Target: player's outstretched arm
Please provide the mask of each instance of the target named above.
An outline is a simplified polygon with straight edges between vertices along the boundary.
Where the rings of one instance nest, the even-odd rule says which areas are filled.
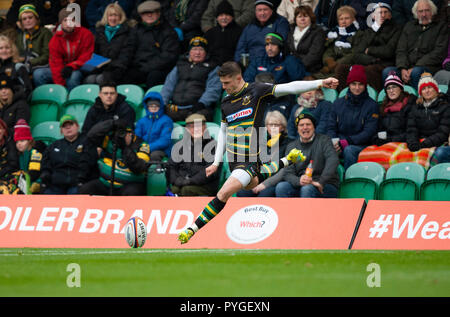
[[[279,84],[275,86],[274,95],[276,97],[292,94],[300,94],[304,92],[317,89],[323,87],[327,88],[336,89],[338,85],[339,81],[332,77],[323,80],[303,81],[295,81],[288,83],[283,84]]]

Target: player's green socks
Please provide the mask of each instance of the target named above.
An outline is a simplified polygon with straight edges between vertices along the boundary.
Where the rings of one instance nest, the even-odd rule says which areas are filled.
[[[195,233],[197,231],[215,217],[224,207],[226,203],[223,202],[216,197],[208,203],[202,212],[198,217],[192,227],[192,228]]]

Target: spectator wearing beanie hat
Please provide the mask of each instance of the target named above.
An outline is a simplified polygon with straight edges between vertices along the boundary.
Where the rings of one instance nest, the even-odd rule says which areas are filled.
[[[50,30],[41,26],[39,16],[34,5],[30,4],[21,5],[19,12],[19,26],[15,44],[16,44],[20,56],[24,58],[24,64],[26,65],[28,72],[32,73],[33,80],[36,87],[46,83],[44,79],[48,77],[50,73],[50,68],[48,67],[49,59],[49,52],[48,47],[52,34]]]
[[[285,83],[297,80],[302,80],[305,76],[309,74],[306,70],[301,60],[290,54],[285,54],[283,37],[277,33],[271,32],[266,35],[265,39],[266,43],[265,48],[265,55],[252,59],[244,73],[243,79],[248,82],[254,82],[257,75],[263,73],[268,72],[272,74],[274,78],[274,83],[278,84]]]
[[[345,96],[337,99],[334,103],[329,116],[328,135],[332,138],[339,138],[339,142],[335,143],[335,149],[344,159],[344,168],[346,169],[353,164],[357,162],[359,153],[367,146],[371,144],[372,140],[376,133],[378,124],[379,108],[376,102],[368,95],[366,87],[367,79],[363,66],[354,64],[351,68],[347,78],[347,83],[349,88]]]
[[[307,158],[307,160],[293,164],[285,168],[283,176],[284,181],[280,182],[276,185],[275,191],[277,197],[325,198],[337,198],[338,195],[339,181],[337,170],[339,163],[339,159],[330,139],[327,135],[321,134],[316,132],[316,117],[307,110],[303,110],[297,117],[295,121],[299,136],[287,146],[285,154],[294,148],[301,150]],[[312,162],[313,171],[312,176],[308,176],[305,171],[310,162]]]
[[[232,5],[227,0],[223,0],[218,4],[215,16],[217,24],[205,33],[206,40],[207,38],[211,60],[220,65],[229,60],[233,60],[237,44],[243,28],[237,24],[234,18],[234,13]]]
[[[26,101],[26,100],[22,98],[22,94],[14,92],[14,85],[13,81],[10,77],[5,74],[0,74],[0,117],[6,124],[9,129],[8,133],[13,136],[13,128],[16,122],[20,119],[30,120],[30,113],[29,106]]]
[[[24,172],[28,173],[31,182],[29,192],[34,193],[40,193],[40,179],[42,154],[46,147],[44,143],[40,141],[35,141],[32,136],[30,127],[24,119],[20,119],[14,127],[14,139],[19,158],[19,169]]]
[[[423,73],[418,85],[419,89],[419,97],[416,104],[412,108],[408,116],[407,131],[407,144],[410,151],[414,152],[424,148],[428,148],[437,147],[434,152],[434,163],[450,162],[450,153],[449,146],[443,146],[448,140],[450,132],[450,105],[446,96],[440,93],[436,82],[430,73]]]
[[[228,0],[225,2],[229,3],[233,12],[233,17],[237,25],[243,28],[251,22],[254,17],[255,0]],[[208,5],[202,16],[201,21],[201,27],[203,32],[206,33],[212,28],[217,25],[217,12],[219,5],[223,4],[224,0],[209,0]],[[227,15],[231,12],[227,9]]]
[[[405,153],[407,133],[407,122],[409,114],[416,101],[416,96],[403,90],[404,85],[401,79],[397,76],[394,71],[385,79],[384,88],[386,95],[380,107],[380,116],[378,122],[378,132],[374,137],[372,141],[373,145],[367,147],[361,151],[358,158],[358,162],[375,162],[382,165],[387,171],[391,165],[395,164],[400,153]]]
[[[187,55],[181,57],[175,66],[166,78],[161,93],[163,99],[166,106],[166,114],[174,121],[184,121],[189,114],[196,113],[203,114],[211,122],[214,111],[214,105],[219,99],[222,92],[222,86],[217,73],[218,67],[215,63],[210,60],[207,53],[208,47],[208,43],[206,39],[202,37],[194,37],[189,44],[189,51]]]

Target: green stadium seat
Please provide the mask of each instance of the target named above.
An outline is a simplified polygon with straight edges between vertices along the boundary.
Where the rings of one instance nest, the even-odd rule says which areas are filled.
[[[332,103],[338,98],[338,94],[336,90],[334,89],[326,88],[322,87],[322,90],[324,94],[324,99]]]
[[[117,86],[117,92],[125,96],[126,96],[126,100],[135,110],[137,115],[139,110],[141,110],[141,105],[144,95],[144,91],[140,86],[131,84],[123,84],[125,85],[121,85]]]
[[[426,177],[426,181],[421,185],[420,192],[420,199],[428,201],[450,201],[450,163],[440,163],[430,168],[427,173]]]
[[[381,200],[418,200],[421,186],[425,180],[426,170],[422,165],[411,162],[403,162],[391,166],[386,173],[386,178],[380,185],[378,198]]]
[[[368,85],[367,84],[367,88],[369,96],[374,100],[377,101],[377,98],[378,94],[376,90],[372,87]],[[338,97],[340,98],[344,97],[347,92],[348,88],[349,87],[345,87],[339,94]]]
[[[54,102],[59,105],[62,105],[66,101],[68,93],[66,88],[64,86],[55,84],[47,84],[36,87],[32,92],[31,97],[31,103],[35,103],[50,102]]]
[[[31,128],[35,127],[38,124],[47,121],[57,121],[59,118],[60,108],[67,99],[67,89],[63,86],[55,84],[49,84],[45,85],[42,85],[34,89],[31,95],[30,110],[31,116],[29,124]]]
[[[407,92],[416,96],[418,96],[417,90],[411,86],[407,85],[404,85],[404,90]]]
[[[32,129],[39,124],[44,122],[51,121],[56,121],[59,119],[60,107],[56,102],[50,101],[39,101],[30,103],[30,120],[29,124]]]
[[[35,140],[39,140],[43,142],[48,145],[56,140],[60,139],[64,136],[60,133],[59,121],[47,121],[39,124],[32,128],[32,135]]]
[[[439,89],[440,92],[445,94],[446,92],[447,94],[448,86],[449,85],[445,85],[442,84],[438,85]]]
[[[147,185],[146,183],[147,191],[147,196],[164,196],[167,190],[167,181],[165,171],[159,164],[153,164],[148,167],[147,173]]]
[[[82,100],[76,99],[78,100],[69,100],[65,102],[62,106],[60,110],[60,117],[61,117],[66,114],[69,114],[74,116],[77,120],[81,128],[81,123],[84,122],[87,113],[92,106],[91,102],[86,100]]]
[[[373,199],[377,199],[378,191],[379,186],[384,179],[385,175],[385,170],[380,164],[373,162],[360,162],[352,165],[345,171],[344,180],[340,183],[339,194],[339,198],[363,198],[367,201]]]
[[[171,136],[173,144],[174,144],[182,139],[185,131],[185,127],[177,123],[173,123],[173,125],[172,136]]]
[[[99,93],[99,85],[95,84],[83,84],[76,87],[71,90],[68,96],[68,100],[81,100],[91,102],[91,104],[94,104],[97,97],[98,97]]]
[[[344,169],[343,165],[339,164],[337,170],[341,184],[344,181],[345,177],[345,167]]]
[[[156,85],[148,89],[145,93],[145,96],[148,92],[155,91],[153,92],[158,92],[160,93],[163,87],[162,83],[161,85]]]

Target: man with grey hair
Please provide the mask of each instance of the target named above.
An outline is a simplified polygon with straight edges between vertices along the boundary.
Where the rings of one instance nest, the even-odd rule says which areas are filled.
[[[409,21],[413,20],[415,17],[413,14],[412,9],[414,5],[416,2],[416,0],[394,0],[396,1],[392,1],[392,13],[393,19],[397,25],[404,25]],[[432,0],[432,1],[438,9],[439,8],[442,2],[442,0]]]
[[[403,81],[416,89],[422,72],[431,72],[433,74],[441,68],[441,64],[447,55],[448,35],[447,26],[443,21],[436,21],[437,9],[434,3],[430,0],[417,0],[412,9],[414,19],[406,23],[402,31],[396,50],[396,63],[395,67],[386,67],[383,71],[383,82],[391,70],[394,71],[401,77]]]

